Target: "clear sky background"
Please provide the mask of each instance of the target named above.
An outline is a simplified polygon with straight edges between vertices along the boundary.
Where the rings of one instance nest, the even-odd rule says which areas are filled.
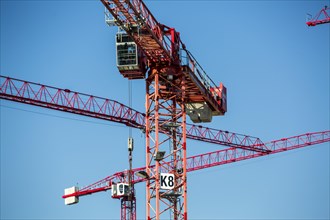
[[[154,0],[145,2],[159,22],[175,28],[181,33],[182,40],[215,82],[222,82],[228,87],[228,113],[223,117],[216,117],[206,126],[259,137],[265,142],[308,132],[329,130],[329,40],[330,24],[310,28],[305,25],[306,13],[316,14],[326,5],[330,5],[329,1],[183,1]],[[120,202],[111,198],[109,191],[80,198],[80,204],[73,206],[65,206],[62,197],[65,188],[75,185],[82,187],[128,167],[127,156],[127,146],[128,128],[118,124],[2,100],[0,104],[1,134],[1,219],[120,219]],[[128,104],[128,81],[119,74],[115,64],[115,38],[116,28],[108,28],[104,22],[103,5],[98,1],[1,1],[1,75],[7,76],[109,98]],[[188,178],[188,207],[190,219],[329,219],[329,142],[301,149],[189,173]],[[135,140],[134,167],[144,166],[145,148],[144,135],[138,130],[132,130]],[[133,108],[144,113],[144,80],[133,81]],[[218,150],[221,146],[192,141],[188,141],[188,156]],[[145,184],[136,185],[138,219],[145,219]]]

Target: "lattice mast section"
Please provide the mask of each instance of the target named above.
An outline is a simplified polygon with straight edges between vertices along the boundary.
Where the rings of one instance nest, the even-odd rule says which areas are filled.
[[[167,218],[170,216],[165,214],[169,211],[171,219],[186,219],[187,215],[187,204],[186,167],[186,116],[184,103],[185,85],[184,75],[175,74],[175,69],[155,69],[151,70],[146,82],[146,156],[146,170],[149,178],[146,185],[147,219],[154,219]],[[170,70],[174,75],[168,73]]]

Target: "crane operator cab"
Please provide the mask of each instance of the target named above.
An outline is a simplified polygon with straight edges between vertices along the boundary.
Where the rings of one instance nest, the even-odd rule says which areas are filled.
[[[146,62],[143,54],[138,48],[136,44],[133,40],[127,33],[122,31],[118,31],[116,35],[116,50],[117,66],[119,70],[119,71],[125,78],[132,79],[141,79],[145,78],[146,68]]]
[[[129,196],[129,184],[127,183],[119,183],[117,184],[113,184],[112,187],[112,192],[111,194],[112,198],[120,198],[125,196]]]

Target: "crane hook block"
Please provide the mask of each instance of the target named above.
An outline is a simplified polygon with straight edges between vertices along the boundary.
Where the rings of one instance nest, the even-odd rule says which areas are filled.
[[[128,151],[133,151],[134,147],[134,141],[132,137],[129,137],[128,140]]]

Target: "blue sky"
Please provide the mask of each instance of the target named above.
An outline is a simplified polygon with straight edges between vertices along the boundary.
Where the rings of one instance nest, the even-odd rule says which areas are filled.
[[[329,130],[329,59],[330,24],[309,28],[305,25],[306,13],[316,14],[325,5],[330,5],[330,1],[145,1],[159,22],[175,28],[181,33],[182,40],[215,82],[222,82],[228,87],[228,113],[223,117],[218,117],[206,126],[256,136],[265,142],[308,132]],[[109,192],[83,197],[77,206],[65,206],[61,197],[65,188],[75,185],[84,186],[117,172],[126,169],[128,128],[117,124],[2,100],[0,104],[1,134],[1,219],[118,219],[120,215],[120,202],[112,199]],[[105,26],[102,3],[95,1],[1,1],[1,75],[12,77],[110,98],[128,104],[128,82],[119,74],[115,64],[115,51],[114,42],[116,29]],[[329,142],[302,149],[204,170],[188,174],[188,201],[189,219],[329,219]],[[138,130],[132,130],[135,140],[134,167],[144,166],[144,135]],[[133,81],[133,108],[144,112],[144,80]],[[188,141],[188,156],[220,149],[217,145]],[[136,185],[138,218],[145,218],[145,195],[144,184]]]

